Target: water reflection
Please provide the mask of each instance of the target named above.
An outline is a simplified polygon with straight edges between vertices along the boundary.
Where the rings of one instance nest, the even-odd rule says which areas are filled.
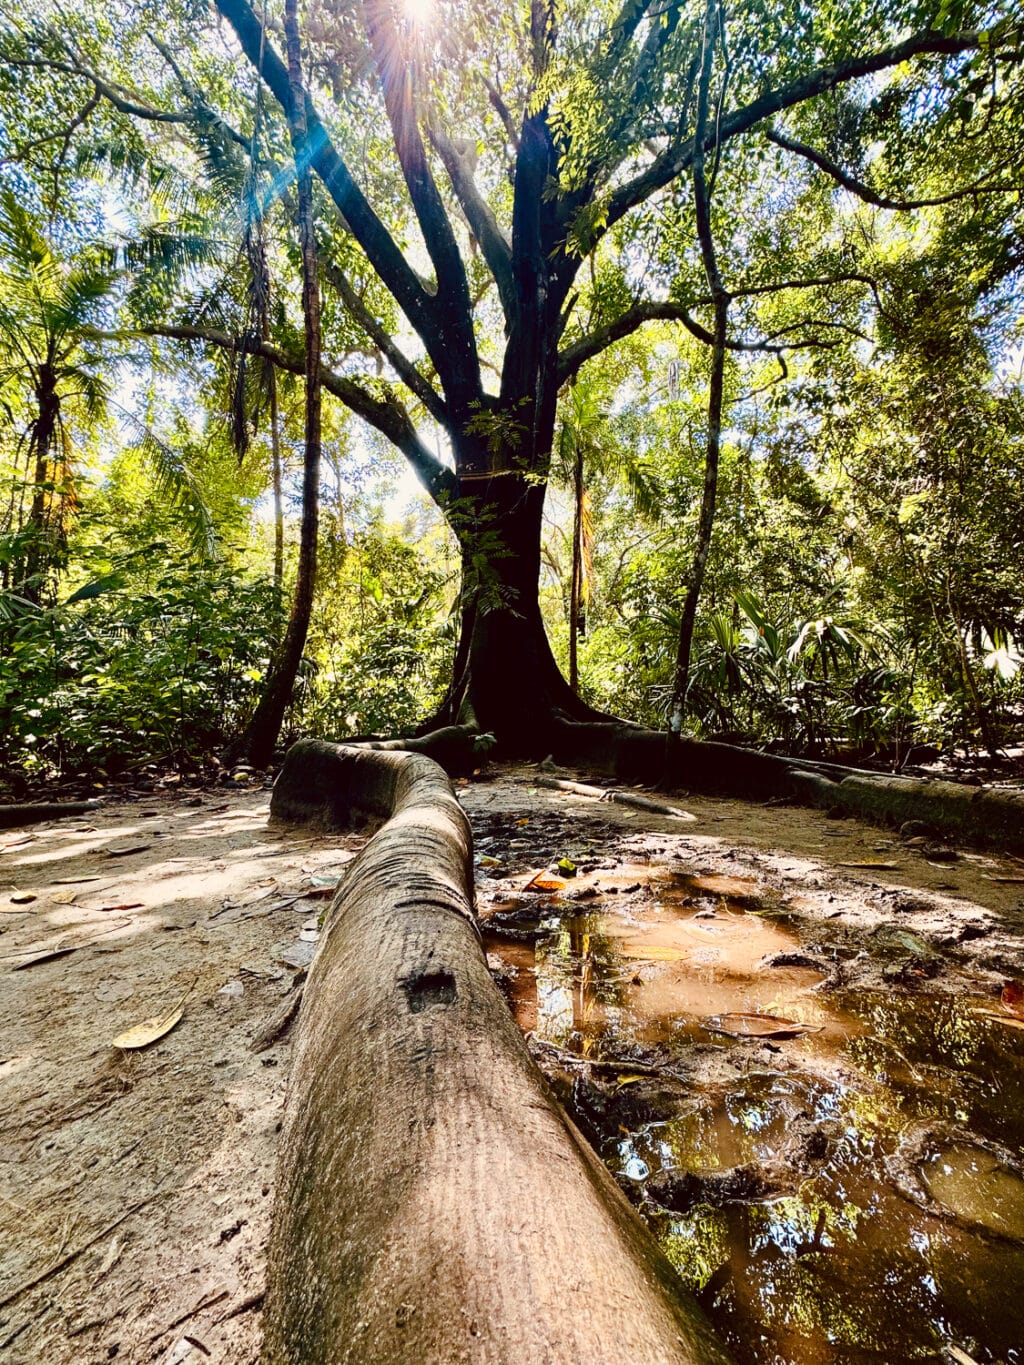
[[[591,913],[544,921],[536,945],[488,945],[519,968],[514,995],[519,1022],[545,1039],[587,1058],[622,1058],[644,1047],[675,1055],[713,1042],[700,1020],[713,1013],[774,1012],[822,1026],[822,1032],[784,1043],[785,1070],[774,1071],[770,1053],[722,1089],[691,1093],[669,1117],[618,1132],[602,1154],[639,1192],[659,1172],[715,1172],[751,1164],[773,1173],[772,1196],[755,1202],[698,1203],[677,1215],[649,1202],[645,1210],[682,1279],[699,1295],[739,1361],[765,1365],[946,1360],[950,1344],[981,1364],[1024,1365],[1024,1246],[984,1232],[1024,1231],[1024,1183],[968,1138],[929,1152],[921,1169],[926,1197],[914,1203],[892,1175],[910,1131],[944,1124],[1019,1156],[1024,1154],[1024,1035],[984,1016],[985,1000],[909,993],[829,990],[823,972],[810,965],[765,966],[774,953],[792,956],[800,941],[787,923],[753,912],[754,896],[723,903],[728,887],[697,887],[678,878],[639,910],[597,900]],[[683,905],[679,886],[705,893]],[[751,1046],[716,1037],[715,1046],[743,1049]],[[813,1160],[803,1139],[820,1140]]]

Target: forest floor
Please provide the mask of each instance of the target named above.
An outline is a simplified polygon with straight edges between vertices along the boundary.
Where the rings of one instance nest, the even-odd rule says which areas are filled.
[[[1017,1361],[1024,1292],[995,1309],[977,1281],[1024,1289],[1024,1187],[1016,1185],[1024,1109],[1024,991],[1024,863],[1004,856],[942,847],[924,831],[896,832],[798,807],[681,796],[678,816],[663,816],[544,787],[535,768],[489,774],[458,787],[477,837],[477,892],[490,962],[540,1063],[730,1342],[755,1325],[752,1360],[813,1361],[827,1339],[833,1360],[936,1358],[949,1341],[968,1359]],[[84,817],[0,833],[0,1359],[20,1363],[256,1361],[277,1141],[291,1058],[290,1036],[252,1047],[301,982],[332,887],[363,839],[268,827],[267,789],[188,790],[153,778],[150,790],[130,792]],[[847,1242],[879,1261],[869,1224],[898,1262],[910,1342],[881,1340],[876,1315],[836,1300],[837,1286],[865,1278]],[[152,1019],[168,1031],[142,1050],[114,1045],[126,1030]],[[924,1236],[929,1253],[907,1258]]]

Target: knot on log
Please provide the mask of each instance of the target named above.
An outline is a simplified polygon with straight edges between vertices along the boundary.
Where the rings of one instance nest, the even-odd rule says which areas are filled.
[[[346,871],[306,984],[284,1128],[268,1267],[264,1365],[443,1365],[455,1361],[495,1365],[540,1361],[560,1365],[724,1365],[729,1358],[657,1245],[605,1168],[551,1095],[487,970],[472,911],[472,845],[469,824],[442,769],[421,754],[303,742],[289,753],[272,798],[272,817],[336,828],[372,820],[382,826]]]

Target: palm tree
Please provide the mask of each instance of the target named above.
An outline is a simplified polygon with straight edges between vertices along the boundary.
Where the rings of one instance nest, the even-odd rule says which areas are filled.
[[[8,188],[0,192],[0,391],[10,416],[21,410],[27,418],[17,443],[13,478],[0,528],[19,548],[3,566],[4,587],[15,585],[28,600],[38,603],[47,574],[59,564],[76,504],[72,425],[91,426],[103,412],[109,395],[109,367],[99,342],[91,335],[109,302],[115,279],[109,258],[95,248],[65,259],[55,251],[32,216]],[[20,463],[25,473],[17,478]]]
[[[112,397],[113,381],[125,356],[111,353],[110,336],[100,326],[112,309],[119,278],[111,250],[98,246],[63,256],[10,189],[0,190],[0,397],[16,429],[16,415],[22,414],[6,508],[0,514],[0,535],[12,549],[0,559],[0,584],[34,605],[40,602],[48,576],[60,568],[76,507],[75,437],[88,433],[111,407],[169,503],[175,508],[193,552],[204,558],[214,553],[214,532],[210,513],[197,481],[179,451],[161,440],[132,414],[121,409]]]
[[[625,487],[637,511],[645,516],[656,517],[661,503],[661,489],[652,471],[616,439],[597,384],[582,377],[570,386],[560,407],[560,424],[557,439],[557,473],[561,481],[571,487],[573,496],[573,523],[569,614],[569,681],[573,691],[578,691],[578,639],[584,632],[585,613],[589,604],[593,565],[594,532],[591,500],[586,478],[600,476],[617,480]]]

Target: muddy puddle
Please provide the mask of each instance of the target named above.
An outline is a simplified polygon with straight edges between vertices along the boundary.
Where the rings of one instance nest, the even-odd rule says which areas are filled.
[[[941,992],[927,978],[927,957],[911,933],[901,948],[915,977],[882,989],[851,988],[840,950],[801,940],[787,907],[740,878],[691,876],[677,869],[637,866],[548,894],[499,896],[484,934],[489,960],[531,1045],[556,1087],[740,1361],[760,1365],[924,1361],[1024,1363],[1024,1028],[1005,1024],[991,995]]]

